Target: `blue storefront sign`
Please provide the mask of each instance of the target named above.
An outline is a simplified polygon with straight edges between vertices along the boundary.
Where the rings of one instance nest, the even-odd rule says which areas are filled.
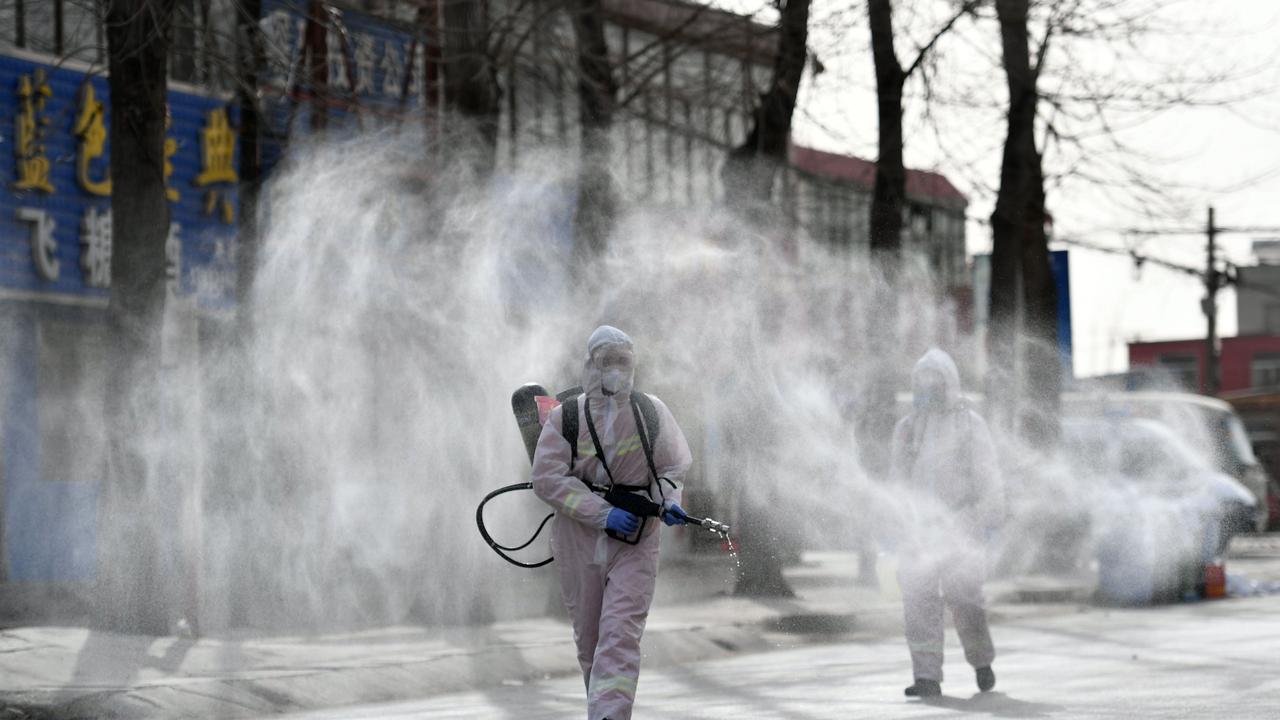
[[[1073,361],[1073,333],[1071,307],[1069,251],[1060,250],[1050,252],[1051,269],[1057,293],[1057,316],[1058,344],[1064,378],[1074,378]]]
[[[0,161],[0,297],[103,303],[109,295],[111,246],[110,99],[107,78],[29,58],[0,56],[0,127],[8,129]],[[222,99],[177,91],[169,93],[170,125],[165,144],[165,173],[171,212],[169,258],[176,295],[194,295],[205,308],[225,308],[233,302],[236,217],[238,211],[236,133],[237,111]]]
[[[302,137],[321,127],[330,135],[352,134],[398,123],[410,117],[421,123],[420,109],[429,104],[438,83],[432,73],[437,64],[428,62],[429,47],[422,33],[373,16],[320,3],[310,4],[278,0],[264,0],[260,25],[266,50],[266,66],[260,77],[269,133],[264,146],[264,164],[269,168],[278,160],[287,139]],[[312,70],[316,58],[323,69],[318,74]]]
[[[1050,251],[1050,267],[1057,294],[1056,316],[1057,320],[1057,341],[1063,376],[1069,382],[1074,377],[1073,360],[1073,328],[1072,324],[1069,251]],[[989,323],[989,298],[991,278],[991,256],[987,254],[974,255],[972,275],[975,298],[975,318],[978,324],[984,326]]]
[[[110,94],[106,77],[14,50],[0,57],[0,292],[0,495],[4,582],[72,582],[92,580],[96,572],[97,501],[102,472],[101,411],[92,405],[95,391],[101,396],[102,379],[92,375],[106,332],[102,310],[110,298],[112,241],[110,155]],[[208,310],[230,309],[234,301],[236,228],[238,211],[237,109],[221,98],[175,90],[169,93],[164,163],[170,221],[167,247],[170,293]]]

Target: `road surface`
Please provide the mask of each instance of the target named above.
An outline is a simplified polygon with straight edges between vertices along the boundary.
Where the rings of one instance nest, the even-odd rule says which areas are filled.
[[[948,718],[966,715],[1019,718],[1231,717],[1242,720],[1280,717],[1280,597],[1274,596],[1138,609],[1091,608],[1011,619],[998,623],[993,631],[998,649],[996,692],[979,695],[953,635],[949,634],[944,698],[927,703],[902,697],[902,689],[910,680],[910,667],[902,639],[892,637],[808,644],[790,649],[680,666],[644,668],[635,715],[642,720],[701,718],[775,718],[793,720],[840,718]],[[346,718],[555,719],[585,717],[582,683],[573,677],[435,697],[419,702],[349,708],[293,716],[313,720]]]

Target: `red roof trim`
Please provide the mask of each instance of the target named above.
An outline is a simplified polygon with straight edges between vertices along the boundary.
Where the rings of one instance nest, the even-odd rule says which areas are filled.
[[[875,163],[858,157],[830,153],[792,144],[789,150],[790,165],[800,171],[831,180],[850,182],[870,191],[874,187]],[[967,198],[942,174],[936,172],[907,169],[907,195],[912,196],[967,204]]]

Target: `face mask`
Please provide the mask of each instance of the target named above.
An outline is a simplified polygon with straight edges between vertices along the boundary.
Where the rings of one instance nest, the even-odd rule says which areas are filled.
[[[626,384],[627,374],[624,370],[618,369],[611,369],[605,371],[602,375],[602,389],[605,395],[614,395],[621,391]]]
[[[608,346],[598,351],[593,362],[601,373],[601,384],[602,392],[609,397],[625,391],[631,379],[631,375],[634,365],[634,356],[629,348],[618,346]]]
[[[945,389],[941,384],[934,382],[923,382],[913,396],[913,403],[916,410],[921,412],[936,411],[943,409],[945,404]]]

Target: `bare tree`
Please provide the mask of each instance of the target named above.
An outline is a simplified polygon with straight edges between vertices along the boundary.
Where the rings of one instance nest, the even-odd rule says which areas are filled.
[[[769,202],[776,171],[786,165],[791,126],[798,92],[808,56],[807,42],[810,0],[778,0],[780,15],[780,29],[771,82],[754,109],[751,129],[743,143],[730,152],[723,171],[728,203],[741,206],[763,205]]]
[[[1009,387],[1009,372],[1017,366],[1017,309],[1023,307],[1023,325],[1029,337],[1023,362],[1026,398],[1031,401],[1026,416],[1014,419],[1036,442],[1056,437],[1057,415],[1061,385],[1061,366],[1057,353],[1057,296],[1049,262],[1042,156],[1036,142],[1039,74],[1050,41],[1047,34],[1033,63],[1028,25],[1029,0],[997,0],[996,5],[1009,98],[1006,139],[1003,152],[999,192],[991,220],[993,238],[989,345],[992,388]],[[988,392],[991,398],[1009,397],[1009,393]]]
[[[962,18],[971,13],[982,0],[966,0],[926,43],[917,49],[914,60],[904,70],[897,56],[892,10],[893,0],[868,0],[867,9],[873,59],[875,68],[879,127],[879,150],[870,217],[870,246],[875,253],[896,260],[900,250],[903,210],[906,193],[906,171],[904,163],[903,102],[904,86],[917,71],[924,73],[925,63],[937,44]]]
[[[904,208],[906,201],[907,173],[904,161],[904,88],[914,75],[927,73],[927,63],[941,39],[963,18],[972,12],[981,0],[967,0],[916,49],[914,59],[904,69],[898,57],[893,16],[893,0],[867,0],[867,15],[875,73],[878,110],[878,152],[869,222],[869,244],[878,271],[883,279],[876,304],[885,317],[873,327],[870,342],[880,347],[897,347],[897,305]],[[887,450],[896,418],[894,392],[903,379],[901,370],[887,354],[870,370],[876,377],[859,420],[860,457],[867,468],[876,473],[887,472]]]
[[[447,0],[443,5],[443,26],[442,35],[445,102],[447,109],[465,122],[463,130],[467,135],[466,149],[474,155],[474,167],[480,175],[491,173],[494,166],[500,115],[500,90],[497,82],[495,65],[490,54],[490,24],[485,0]]]
[[[240,103],[239,150],[240,206],[237,263],[237,315],[242,333],[248,330],[248,306],[258,248],[256,220],[258,195],[263,176],[262,139],[263,120],[259,87],[259,72],[266,64],[262,34],[258,23],[262,10],[262,0],[237,0],[240,12],[237,17],[237,34],[238,42],[235,70],[237,94]]]
[[[1174,108],[1227,105],[1239,99],[1253,69],[1215,65],[1209,57],[1191,67],[1170,36],[1186,30],[1172,0],[1000,0],[974,8],[979,35],[967,37],[973,68],[953,67],[947,83],[928,88],[937,106],[950,109],[946,116],[924,109],[935,130],[958,118],[963,125],[951,127],[942,147],[960,174],[983,162],[988,144],[985,131],[996,119],[984,114],[999,112],[1005,122],[996,206],[991,216],[993,242],[990,297],[988,397],[997,422],[1020,428],[1035,443],[1051,442],[1057,434],[1056,417],[1064,368],[1058,347],[1055,287],[1048,252],[1048,203],[1054,192],[1070,187],[1075,196],[1096,192],[1106,208],[1179,218],[1178,186],[1167,179],[1167,167],[1159,156],[1136,145],[1136,128]],[[997,66],[1007,78],[1003,87],[992,88],[988,77]],[[987,52],[991,37],[1000,37],[1000,53]]]
[[[574,0],[572,10],[578,62],[578,102],[580,122],[580,163],[577,206],[575,212],[575,255],[580,259],[594,258],[604,250],[617,204],[617,192],[609,166],[612,150],[610,140],[617,100],[618,89],[609,57],[600,0]]]
[[[786,164],[792,118],[799,87],[808,56],[807,43],[810,0],[780,0],[780,29],[771,82],[755,109],[752,127],[744,143],[730,152],[723,170],[728,203],[750,213],[770,202],[775,173]],[[788,546],[785,527],[778,526],[776,509],[766,502],[775,498],[763,498],[747,493],[743,500],[740,523],[744,529],[741,559],[734,594],[753,596],[794,596],[793,592],[782,573]]]
[[[170,219],[165,187],[164,158],[168,59],[174,0],[104,0],[110,90],[112,215],[111,296],[109,308],[113,347],[107,391],[108,477],[99,508],[101,532],[97,622],[106,627],[126,632],[166,634],[169,629],[168,583],[161,578],[160,541],[157,536],[156,459],[147,449],[160,416],[158,378],[161,325],[166,295],[166,248]]]

